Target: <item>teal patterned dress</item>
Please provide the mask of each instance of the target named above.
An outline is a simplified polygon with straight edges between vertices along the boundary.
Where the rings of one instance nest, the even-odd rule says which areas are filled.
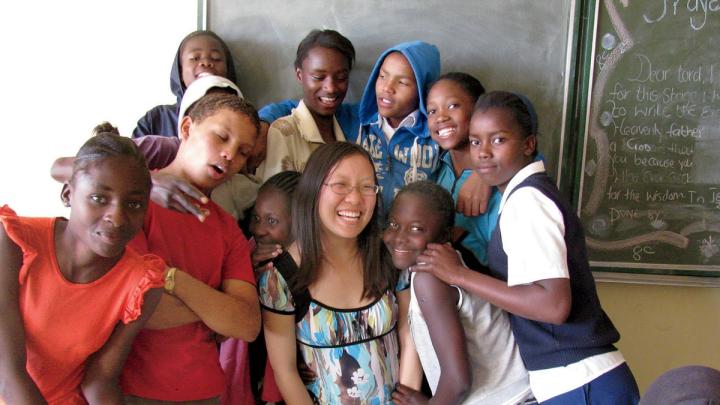
[[[306,383],[306,387],[316,403],[325,404],[347,404],[370,405],[393,404],[391,396],[398,379],[399,365],[399,351],[397,331],[398,307],[394,291],[388,291],[370,304],[360,308],[350,309],[333,308],[311,298],[307,311],[296,325],[296,334],[300,359],[316,376],[315,380]],[[285,280],[277,269],[273,268],[259,274],[258,287],[261,306],[266,310],[279,314],[296,317],[293,299]],[[401,278],[395,291],[408,288],[406,278]]]

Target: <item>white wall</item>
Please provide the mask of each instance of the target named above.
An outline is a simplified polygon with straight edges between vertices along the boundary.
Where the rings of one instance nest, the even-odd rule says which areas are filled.
[[[50,166],[56,157],[75,154],[96,124],[106,120],[119,127],[122,134],[129,136],[140,116],[157,104],[174,102],[169,83],[170,68],[178,45],[184,36],[197,28],[197,0],[52,1],[9,1],[0,6],[0,109],[2,145],[0,149],[0,204],[8,204],[21,215],[40,216],[67,215],[59,200],[60,185],[49,177]]]

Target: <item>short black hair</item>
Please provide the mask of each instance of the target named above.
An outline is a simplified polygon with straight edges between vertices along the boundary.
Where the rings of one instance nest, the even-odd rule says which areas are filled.
[[[259,189],[258,193],[267,189],[275,189],[285,194],[290,201],[294,195],[298,185],[301,173],[296,171],[288,170],[277,173],[266,180]]]
[[[296,69],[302,68],[302,62],[307,56],[310,50],[317,47],[322,47],[336,50],[346,57],[348,64],[348,69],[351,70],[355,59],[355,50],[350,40],[335,30],[327,29],[324,30],[314,29],[299,43],[296,54],[294,65]]]
[[[538,122],[534,106],[525,96],[515,93],[504,91],[492,91],[481,96],[477,101],[475,105],[474,112],[479,111],[485,111],[492,108],[501,108],[509,110],[513,115],[516,121],[523,131],[523,136],[537,135]]]
[[[473,76],[469,74],[461,72],[449,72],[440,76],[431,86],[443,80],[447,80],[452,81],[457,84],[470,95],[474,103],[486,91],[481,82]]]
[[[226,108],[244,115],[250,119],[258,133],[260,129],[260,120],[257,111],[253,105],[249,102],[235,94],[230,94],[223,92],[209,92],[192,104],[185,115],[190,117],[194,122],[199,122],[218,111],[222,108]]]
[[[401,189],[395,197],[393,207],[401,195],[408,194],[416,195],[421,197],[430,210],[438,215],[440,219],[440,228],[442,232],[439,236],[440,239],[432,242],[443,243],[449,241],[450,237],[450,229],[454,226],[455,214],[455,204],[451,194],[439,184],[426,180],[409,183]]]

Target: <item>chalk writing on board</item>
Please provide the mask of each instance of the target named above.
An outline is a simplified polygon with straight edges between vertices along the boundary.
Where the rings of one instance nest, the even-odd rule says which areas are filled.
[[[710,13],[720,12],[720,2],[711,0],[690,0],[681,2],[677,0],[663,0],[660,14],[656,16],[643,14],[643,18],[646,23],[654,23],[659,22],[666,18],[678,17],[687,19],[693,30],[702,30],[708,20],[708,18],[714,18],[708,15]]]
[[[612,261],[689,266],[720,266],[720,91],[720,58],[715,37],[720,34],[720,2],[706,1],[619,2],[605,0],[595,46],[593,83],[588,118],[588,134],[581,177],[580,217],[585,224],[591,259],[605,262]]]

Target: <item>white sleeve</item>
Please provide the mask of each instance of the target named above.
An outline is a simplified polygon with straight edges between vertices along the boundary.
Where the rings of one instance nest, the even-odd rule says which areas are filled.
[[[256,180],[248,175],[242,174],[236,174],[227,181],[221,184],[214,189],[211,194],[211,199],[229,213],[236,219],[244,219],[244,212],[254,204],[260,185]]]
[[[507,200],[501,214],[499,224],[501,230],[503,247],[508,257],[508,286],[527,284],[540,280],[556,278],[570,278],[567,263],[567,251],[564,239],[564,223],[562,213],[552,200],[533,187],[522,187],[514,192]]]

